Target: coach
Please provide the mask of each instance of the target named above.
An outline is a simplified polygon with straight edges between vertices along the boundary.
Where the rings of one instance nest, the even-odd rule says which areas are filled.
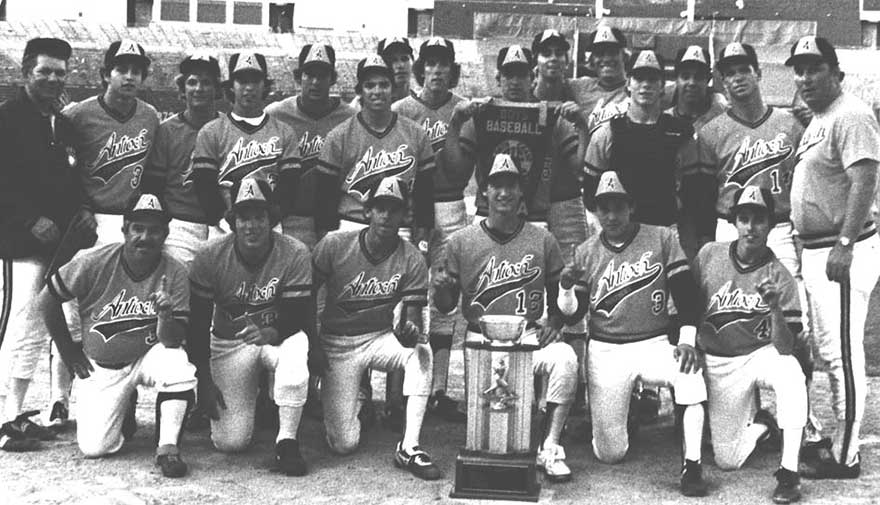
[[[863,340],[869,297],[880,275],[880,240],[869,214],[876,186],[880,146],[877,122],[868,106],[841,88],[842,74],[834,47],[824,38],[810,36],[800,39],[793,47],[786,65],[794,67],[795,83],[802,97],[814,114],[800,141],[791,189],[792,223],[803,242],[802,271],[814,320],[814,336],[821,359],[827,362],[832,395],[832,405],[837,421],[834,440],[825,439],[804,453],[806,466],[803,476],[809,478],[857,478],[860,472],[859,433],[867,392]]]
[[[58,100],[64,90],[71,48],[67,41],[37,37],[26,44],[22,61],[22,74],[26,82],[15,97],[0,106],[0,159],[4,160],[0,173],[0,286],[0,344],[4,344],[0,353],[0,407],[4,408],[2,421],[9,421],[18,416],[41,350],[46,341],[44,332],[36,330],[25,309],[39,290],[50,259],[60,243],[65,230],[73,221],[72,234],[77,245],[87,246],[94,242],[94,222],[90,213],[80,209],[84,197],[73,171],[76,159],[72,152],[73,128],[69,121],[58,113]],[[31,423],[20,418],[18,425]],[[3,427],[3,435],[9,429],[12,425]],[[9,449],[4,441],[1,448]]]

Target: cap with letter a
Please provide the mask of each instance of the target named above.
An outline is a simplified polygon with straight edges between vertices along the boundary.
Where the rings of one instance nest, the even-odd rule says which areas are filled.
[[[370,196],[367,205],[371,205],[378,200],[382,199],[399,202],[401,204],[405,205],[407,201],[407,190],[406,186],[398,177],[390,176],[382,179]]]
[[[171,217],[157,195],[150,193],[144,193],[132,199],[124,215],[124,220],[133,220],[142,217],[152,216],[169,223]]]
[[[604,45],[618,48],[622,48],[626,47],[626,39],[622,31],[616,28],[611,27],[607,25],[600,25],[595,32],[591,32],[587,37],[587,50],[594,51]]]
[[[431,37],[421,44],[419,51],[419,59],[423,60],[430,56],[442,58],[451,63],[455,63],[455,51],[453,43],[449,40],[441,37]]]
[[[248,177],[241,180],[234,200],[233,209],[236,209],[242,206],[252,205],[268,207],[270,205],[271,191],[268,184],[264,181],[259,180],[252,177]]]
[[[570,45],[563,34],[554,29],[545,29],[534,37],[531,49],[534,55],[536,54],[546,47],[552,44],[556,44],[565,51],[570,50]]]
[[[791,55],[785,62],[785,66],[792,66],[800,62],[813,61],[827,62],[830,65],[838,65],[838,60],[835,49],[831,43],[825,38],[813,36],[805,36],[798,40],[791,48]]]
[[[104,56],[104,70],[112,69],[117,64],[119,60],[126,60],[133,61],[142,66],[145,70],[149,67],[151,60],[146,55],[144,48],[136,42],[130,39],[124,39],[111,43]]]
[[[730,216],[731,222],[735,221],[735,217],[740,210],[746,207],[756,208],[766,212],[770,216],[774,215],[775,204],[774,199],[770,190],[759,186],[752,185],[739,189],[734,195],[734,204],[731,209]]]
[[[358,83],[363,83],[369,73],[379,73],[393,80],[394,74],[392,70],[380,55],[372,54],[359,61],[357,66],[356,75]]]
[[[658,73],[662,76],[664,67],[661,57],[652,50],[643,50],[632,57],[631,74]]]
[[[607,171],[602,174],[595,194],[595,198],[598,199],[601,197],[621,197],[629,200],[631,198],[620,181],[618,172],[612,171]]]
[[[726,65],[738,63],[745,63],[751,65],[756,71],[759,67],[757,55],[755,49],[751,45],[738,42],[732,42],[723,48],[716,63],[716,67],[720,70]]]
[[[527,68],[531,68],[534,66],[532,53],[527,49],[519,45],[510,45],[512,46],[502,48],[498,53],[497,62],[497,70],[501,71],[507,67],[516,65],[517,66],[523,66]]]
[[[264,77],[268,77],[268,72],[266,60],[262,54],[254,52],[233,53],[230,57],[228,65],[229,73],[229,79],[233,80],[235,75],[239,73],[246,72],[256,73],[260,74]]]
[[[388,37],[381,39],[378,43],[376,53],[384,57],[388,57],[391,50],[396,48],[401,50],[406,53],[411,57],[413,56],[413,51],[408,38],[394,36],[396,37]]]
[[[206,51],[200,50],[194,52],[186,57],[179,65],[179,73],[186,76],[202,71],[206,72],[219,81],[221,72],[218,59]]]
[[[684,66],[695,66],[706,70],[706,71],[710,70],[710,58],[708,50],[698,45],[693,45],[686,48],[683,48],[678,51],[675,61],[675,70],[677,74]]]
[[[491,168],[488,175],[488,179],[491,180],[495,177],[505,175],[511,175],[519,177],[521,175],[519,170],[511,156],[505,153],[498,153],[495,157]]]
[[[306,44],[301,50],[299,57],[299,69],[305,69],[311,66],[325,66],[331,69],[335,67],[335,51],[332,46],[325,44]]]

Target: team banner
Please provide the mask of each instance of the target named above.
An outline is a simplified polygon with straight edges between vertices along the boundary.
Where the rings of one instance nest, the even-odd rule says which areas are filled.
[[[511,156],[520,172],[525,204],[529,213],[541,202],[549,202],[551,166],[553,157],[552,147],[552,134],[559,118],[560,102],[541,102],[519,103],[493,100],[481,109],[474,121],[477,144],[477,162],[479,167],[491,167],[496,154],[505,153]],[[486,187],[485,177],[489,174],[488,169],[476,171],[478,187],[482,189]],[[481,191],[477,191],[477,209],[486,212],[487,202]]]

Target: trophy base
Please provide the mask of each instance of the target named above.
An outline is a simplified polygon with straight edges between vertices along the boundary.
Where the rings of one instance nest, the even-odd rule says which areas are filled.
[[[537,481],[536,456],[535,452],[512,454],[492,454],[480,451],[473,451],[461,449],[456,459],[455,485],[449,497],[455,498],[505,500],[527,501],[538,502],[540,487]]]

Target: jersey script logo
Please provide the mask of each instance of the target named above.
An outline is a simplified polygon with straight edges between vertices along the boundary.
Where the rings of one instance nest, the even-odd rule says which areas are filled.
[[[399,285],[401,274],[394,274],[387,280],[383,281],[375,277],[366,278],[366,273],[362,271],[344,286],[339,296],[338,306],[348,314],[366,310],[388,304],[392,301]]]
[[[309,132],[305,132],[301,137],[298,146],[301,159],[304,165],[307,160],[316,160],[320,154],[324,145],[324,137],[317,135],[309,135]]]
[[[498,262],[495,256],[491,256],[478,277],[476,292],[471,303],[478,306],[484,311],[488,309],[490,305],[508,293],[524,287],[538,277],[542,271],[540,267],[530,265],[534,258],[534,254],[525,254],[518,263],[505,260]]]
[[[116,337],[148,330],[154,331],[157,323],[157,319],[153,301],[141,301],[137,296],[126,298],[126,290],[123,289],[108,303],[98,312],[93,314],[92,320],[96,322],[109,317],[109,321],[101,322],[93,325],[91,331],[98,333],[106,343]]]
[[[769,306],[765,304],[761,296],[757,293],[746,293],[740,287],[731,291],[732,281],[727,281],[710,299],[709,309],[710,314],[705,320],[718,332],[728,325],[741,321],[747,321],[757,317],[766,316],[769,312]]]
[[[739,148],[734,155],[734,161],[726,182],[741,187],[745,187],[753,177],[765,171],[776,166],[789,157],[793,150],[793,146],[788,141],[787,134],[780,133],[771,140],[757,139],[752,143],[749,137],[744,138]]]
[[[596,291],[592,298],[595,307],[594,311],[609,317],[623,300],[644,288],[651,285],[662,273],[664,267],[659,263],[651,263],[653,251],[646,251],[635,264],[624,261],[616,267],[613,259],[609,261],[598,281]]]
[[[408,144],[401,144],[393,151],[380,150],[374,154],[374,148],[370,146],[359,161],[355,165],[345,180],[349,193],[357,194],[362,201],[378,181],[386,177],[398,176],[410,170],[415,164],[415,158],[407,152]]]
[[[445,139],[448,129],[448,124],[440,120],[435,121],[432,125],[430,118],[425,118],[421,125],[427,136],[435,152],[441,150],[445,145]]]
[[[827,137],[827,131],[824,125],[814,129],[809,129],[803,134],[797,150],[797,156],[800,157],[808,150],[821,142]]]
[[[92,176],[106,183],[128,166],[144,157],[150,145],[150,141],[147,139],[148,129],[141,129],[138,135],[133,137],[126,135],[117,136],[117,132],[112,132],[99,152],[93,166]]]
[[[276,165],[279,157],[283,152],[279,145],[279,136],[273,136],[264,142],[260,142],[256,140],[251,140],[245,144],[241,136],[227,155],[221,168],[218,181],[236,182],[245,176]]]

